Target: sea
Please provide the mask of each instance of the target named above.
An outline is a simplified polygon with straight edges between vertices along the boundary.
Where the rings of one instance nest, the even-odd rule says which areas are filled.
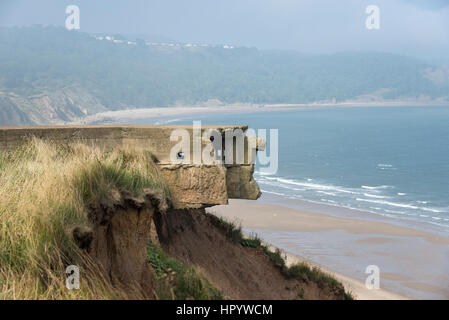
[[[282,111],[267,111],[233,114],[218,111],[214,114],[206,114],[202,117],[175,119],[157,119],[158,124],[191,124],[195,120],[203,124],[234,125],[247,125],[252,129],[278,129],[278,169],[267,175],[260,164],[256,164],[255,177],[262,191],[261,201],[341,217],[377,220],[449,237],[449,107],[418,107],[329,107]],[[245,232],[257,234],[269,243],[361,281],[366,279],[366,265],[373,264],[379,266],[382,273],[382,288],[413,298],[422,299],[449,299],[449,275],[449,249],[445,245],[427,242],[418,237],[387,237],[388,243],[365,243],[367,235],[349,234],[340,229],[317,232],[304,232],[272,230],[268,229],[244,229]],[[271,145],[276,140],[267,135],[267,156],[272,157],[270,153]],[[149,119],[141,119],[140,123],[156,123]],[[387,275],[401,275],[395,280]]]
[[[270,142],[269,129],[278,129],[278,170],[273,174],[265,174],[258,163],[256,167],[255,177],[263,193],[282,197],[358,210],[400,220],[422,222],[439,227],[440,230],[449,232],[449,107],[328,107],[301,110],[230,114],[218,112],[201,117],[177,119],[168,119],[158,123],[185,124],[192,124],[193,119],[204,124],[238,124],[247,125],[254,130],[267,129],[267,156],[269,156]]]

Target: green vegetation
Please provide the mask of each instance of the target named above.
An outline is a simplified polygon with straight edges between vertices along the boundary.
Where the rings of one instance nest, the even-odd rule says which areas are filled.
[[[150,242],[148,245],[148,259],[155,272],[153,278],[157,298],[165,300],[183,300],[187,299],[202,300],[219,300],[223,299],[223,294],[210,283],[197,269],[189,267],[168,256],[156,245]]]
[[[281,269],[281,271],[288,275],[289,275],[287,266],[286,265],[284,258],[282,256],[281,251],[277,248],[273,251],[267,246],[262,244],[262,248],[265,253],[270,259],[273,263]]]
[[[249,239],[245,238],[240,241],[240,244],[245,247],[258,248],[262,246],[261,240],[259,238],[255,237],[256,238],[251,238]]]
[[[226,232],[226,236],[234,243],[241,243],[244,239],[241,226],[233,222],[228,221],[220,217],[218,219],[219,224],[217,225],[221,228]]]
[[[138,197],[142,195],[145,187],[162,191],[166,190],[157,169],[148,153],[134,149],[119,149],[109,152],[79,144],[63,146],[39,140],[33,139],[14,151],[0,153],[0,299],[99,299],[128,298],[127,294],[112,286],[109,281],[105,280],[87,255],[82,252],[75,243],[71,232],[75,227],[90,228],[91,224],[88,215],[92,207],[118,200],[116,195],[126,192]],[[65,285],[65,268],[73,264],[82,267],[81,290],[66,290]]]
[[[116,151],[114,158],[107,162],[93,161],[81,168],[78,174],[73,181],[75,187],[81,195],[84,203],[89,207],[94,207],[102,204],[114,202],[112,198],[116,195],[111,190],[119,192],[126,192],[135,197],[142,195],[145,188],[156,190],[162,190],[164,195],[168,197],[169,193],[168,189],[160,177],[152,159],[152,155],[146,152],[138,153],[131,153],[127,151]]]
[[[334,99],[339,102],[369,94],[376,94],[378,98],[394,99],[403,98],[416,98],[423,95],[436,98],[448,96],[449,80],[435,82],[428,76],[429,72],[438,68],[408,57],[381,53],[343,53],[328,55],[305,55],[293,52],[263,51],[251,48],[237,48],[230,50],[217,47],[198,48],[168,47],[150,47],[141,42],[136,45],[118,44],[106,40],[100,41],[87,34],[54,27],[31,27],[27,28],[0,28],[0,90],[8,94],[0,97],[0,118],[4,115],[18,123],[34,122],[28,115],[33,114],[37,119],[43,115],[35,111],[50,103],[58,107],[65,105],[55,115],[63,121],[84,115],[82,108],[89,113],[135,107],[167,106],[179,103],[190,104],[216,99],[226,103],[305,103]],[[32,95],[42,95],[31,99]]]
[[[337,280],[328,274],[323,272],[317,267],[311,267],[305,263],[300,263],[293,265],[288,269],[287,274],[291,277],[299,280],[306,281],[311,281],[316,283],[320,285],[326,284],[332,287],[337,287],[341,285]]]

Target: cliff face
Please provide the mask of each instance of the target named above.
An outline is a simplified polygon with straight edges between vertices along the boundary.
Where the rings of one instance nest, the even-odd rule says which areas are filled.
[[[0,128],[0,213],[0,232],[11,236],[0,238],[0,283],[14,283],[27,279],[26,287],[43,286],[49,298],[137,298],[142,299],[161,298],[196,299],[228,297],[238,299],[290,299],[303,298],[340,299],[345,297],[344,289],[324,276],[307,271],[313,278],[286,269],[279,254],[269,252],[255,240],[231,239],[225,222],[205,212],[206,207],[227,203],[229,198],[258,199],[260,191],[252,175],[255,166],[248,161],[249,150],[242,164],[225,164],[218,162],[207,164],[171,163],[169,154],[174,142],[170,138],[170,132],[181,127],[174,126],[106,127],[94,127]],[[83,294],[69,293],[61,289],[59,276],[66,267],[73,264],[81,266],[86,282]],[[201,134],[207,138],[200,141],[203,148],[211,145],[212,141],[205,130],[225,131],[237,128],[243,131],[246,127],[206,127]],[[43,298],[33,291],[25,298]],[[22,247],[23,238],[33,245]],[[264,146],[262,141],[256,141],[255,148]],[[151,244],[160,248],[150,253]],[[24,194],[34,200],[28,202]],[[161,255],[169,255],[162,262]],[[1,278],[9,274],[8,281]],[[26,266],[17,269],[21,262]],[[192,128],[186,127],[187,132],[192,132]]]
[[[77,85],[70,85],[60,89],[41,88],[37,90],[40,94],[25,95],[17,94],[0,88],[0,125],[45,125],[60,124],[84,117],[88,115],[109,110],[104,105],[87,90],[81,86]]]
[[[154,213],[165,214],[168,207],[165,199],[161,193],[146,189],[141,198],[135,198],[128,194],[118,194],[112,203],[103,204],[91,212],[89,216],[92,226],[91,230],[81,230],[75,229],[73,233],[74,238],[80,247],[88,252],[92,259],[97,263],[105,277],[114,284],[123,288],[131,294],[139,293],[147,298],[153,298],[151,270],[147,262],[147,244],[149,240]]]
[[[270,257],[276,253],[267,254],[262,246],[255,245],[251,246],[243,245],[244,241],[237,241],[230,238],[229,233],[229,226],[215,216],[206,213],[204,209],[170,210],[165,214],[156,214],[154,218],[160,245],[166,253],[182,262],[199,270],[230,299],[268,300],[273,299],[345,299],[344,287],[303,276],[299,277],[290,273],[279,262]]]

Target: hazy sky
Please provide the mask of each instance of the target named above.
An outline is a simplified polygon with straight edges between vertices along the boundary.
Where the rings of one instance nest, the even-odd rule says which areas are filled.
[[[66,16],[65,9],[68,4],[77,4],[81,12],[81,31],[132,34],[156,34],[184,42],[228,43],[236,45],[253,46],[263,49],[288,49],[306,52],[330,52],[350,50],[371,50],[397,52],[406,52],[413,54],[435,56],[449,56],[449,0],[127,0],[0,0],[0,26],[43,24],[64,25]],[[380,9],[380,30],[367,30],[365,26],[366,15],[365,8],[369,5],[377,5]]]

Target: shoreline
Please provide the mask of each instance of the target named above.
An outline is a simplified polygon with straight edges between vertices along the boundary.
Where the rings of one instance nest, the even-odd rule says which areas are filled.
[[[352,294],[356,300],[410,300],[410,298],[382,289],[374,290],[369,290],[362,281],[355,279],[334,271],[328,268],[290,252],[281,249],[281,250],[285,256],[286,265],[289,267],[298,263],[305,263],[312,267],[317,267],[322,271],[332,276],[337,280],[342,283],[346,291]],[[267,246],[271,250],[279,249],[268,243],[262,241],[263,244]],[[244,233],[245,237],[249,237],[250,235]]]
[[[432,223],[427,221],[421,221],[395,216],[389,216],[387,217],[377,212],[345,206],[340,206],[337,204],[324,203],[305,199],[294,199],[278,195],[271,194],[268,192],[263,192],[262,197],[260,201],[267,204],[278,205],[288,208],[303,211],[309,211],[323,214],[338,218],[353,218],[368,221],[381,222],[398,227],[414,230],[418,233],[430,235],[432,239],[434,234],[438,237],[449,238],[449,229]]]
[[[112,123],[126,123],[130,122],[135,123],[141,121],[148,124],[152,122],[157,123],[162,122],[162,124],[189,118],[198,115],[202,116],[216,113],[218,112],[228,114],[240,114],[256,112],[290,111],[295,110],[311,110],[325,108],[346,108],[387,107],[449,107],[449,101],[425,101],[406,100],[402,101],[362,102],[353,101],[338,103],[322,102],[324,103],[296,104],[264,104],[260,105],[252,104],[207,105],[203,106],[176,106],[130,109],[114,111],[108,111],[86,116],[63,124],[89,124]]]
[[[443,261],[447,255],[449,238],[407,227],[395,225],[387,222],[349,217],[343,217],[293,208],[261,201],[231,200],[230,205],[214,207],[207,211],[240,224],[246,234],[256,234],[272,246],[279,248],[286,254],[288,264],[300,261],[304,261],[333,275],[344,284],[347,289],[360,299],[449,299],[448,281]],[[378,265],[381,273],[381,290],[369,290],[364,286],[365,268],[369,265]]]

